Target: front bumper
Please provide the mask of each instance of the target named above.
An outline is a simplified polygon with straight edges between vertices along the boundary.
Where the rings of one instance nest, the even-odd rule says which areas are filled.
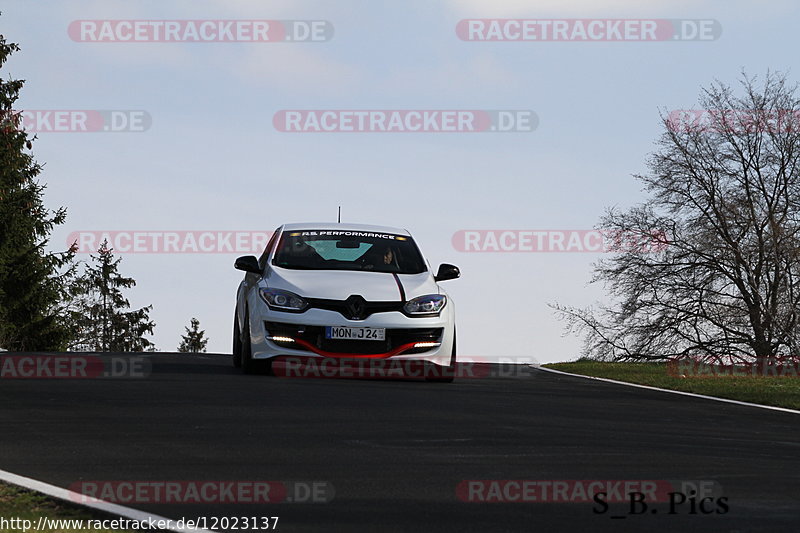
[[[452,308],[448,304],[438,317],[410,318],[399,312],[376,313],[363,320],[348,320],[338,312],[322,309],[310,309],[303,313],[287,313],[270,310],[265,304],[257,307],[257,313],[250,317],[253,358],[262,360],[280,356],[290,356],[347,359],[420,360],[447,367],[451,361],[454,329]],[[382,341],[341,340],[325,339],[325,326],[386,328],[386,339]]]

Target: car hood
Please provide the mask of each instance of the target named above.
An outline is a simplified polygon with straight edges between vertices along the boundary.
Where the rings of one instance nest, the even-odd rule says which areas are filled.
[[[359,295],[368,301],[401,301],[401,292],[394,274],[364,271],[326,270],[297,270],[274,267],[269,269],[264,281],[268,287],[287,290],[304,297],[339,300],[344,300],[353,295]],[[427,271],[419,274],[398,274],[397,278],[401,284],[407,300],[426,294],[438,294],[440,291],[430,272]]]

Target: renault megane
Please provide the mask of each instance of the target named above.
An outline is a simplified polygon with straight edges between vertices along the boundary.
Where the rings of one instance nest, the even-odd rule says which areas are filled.
[[[269,371],[275,356],[294,356],[319,358],[384,360],[425,363],[444,371],[427,375],[429,380],[452,381],[456,362],[456,336],[454,304],[438,282],[460,277],[460,271],[455,265],[441,264],[435,275],[407,230],[387,227],[346,224],[311,223],[307,224],[286,224],[276,229],[260,257],[244,256],[236,260],[234,267],[246,273],[238,289],[233,331],[233,363],[247,373]]]

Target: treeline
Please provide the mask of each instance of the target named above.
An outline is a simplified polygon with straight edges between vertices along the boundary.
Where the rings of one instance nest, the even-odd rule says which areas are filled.
[[[155,324],[149,315],[153,306],[132,309],[123,291],[136,285],[135,279],[119,274],[120,258],[115,258],[112,250],[105,241],[88,262],[75,260],[76,246],[62,252],[49,252],[47,247],[52,230],[66,221],[66,208],[46,209],[43,199],[45,187],[37,179],[43,168],[32,155],[34,137],[29,136],[21,126],[21,114],[13,109],[25,81],[5,76],[2,69],[11,55],[20,49],[0,35],[0,349],[12,351],[155,351],[155,344],[147,337],[153,334]],[[208,342],[196,319],[192,317],[191,328],[187,328],[178,350],[185,352],[203,352]]]

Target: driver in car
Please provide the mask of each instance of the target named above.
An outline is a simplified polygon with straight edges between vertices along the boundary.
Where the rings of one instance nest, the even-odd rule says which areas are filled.
[[[394,252],[390,246],[382,248],[374,245],[365,256],[363,268],[367,270],[373,269],[377,266],[382,267],[381,270],[386,270],[387,266],[392,265],[392,267],[396,267],[397,265]]]
[[[293,239],[286,242],[283,252],[283,257],[288,259],[294,265],[307,268],[317,266],[320,261],[320,257],[314,248],[301,239]]]

